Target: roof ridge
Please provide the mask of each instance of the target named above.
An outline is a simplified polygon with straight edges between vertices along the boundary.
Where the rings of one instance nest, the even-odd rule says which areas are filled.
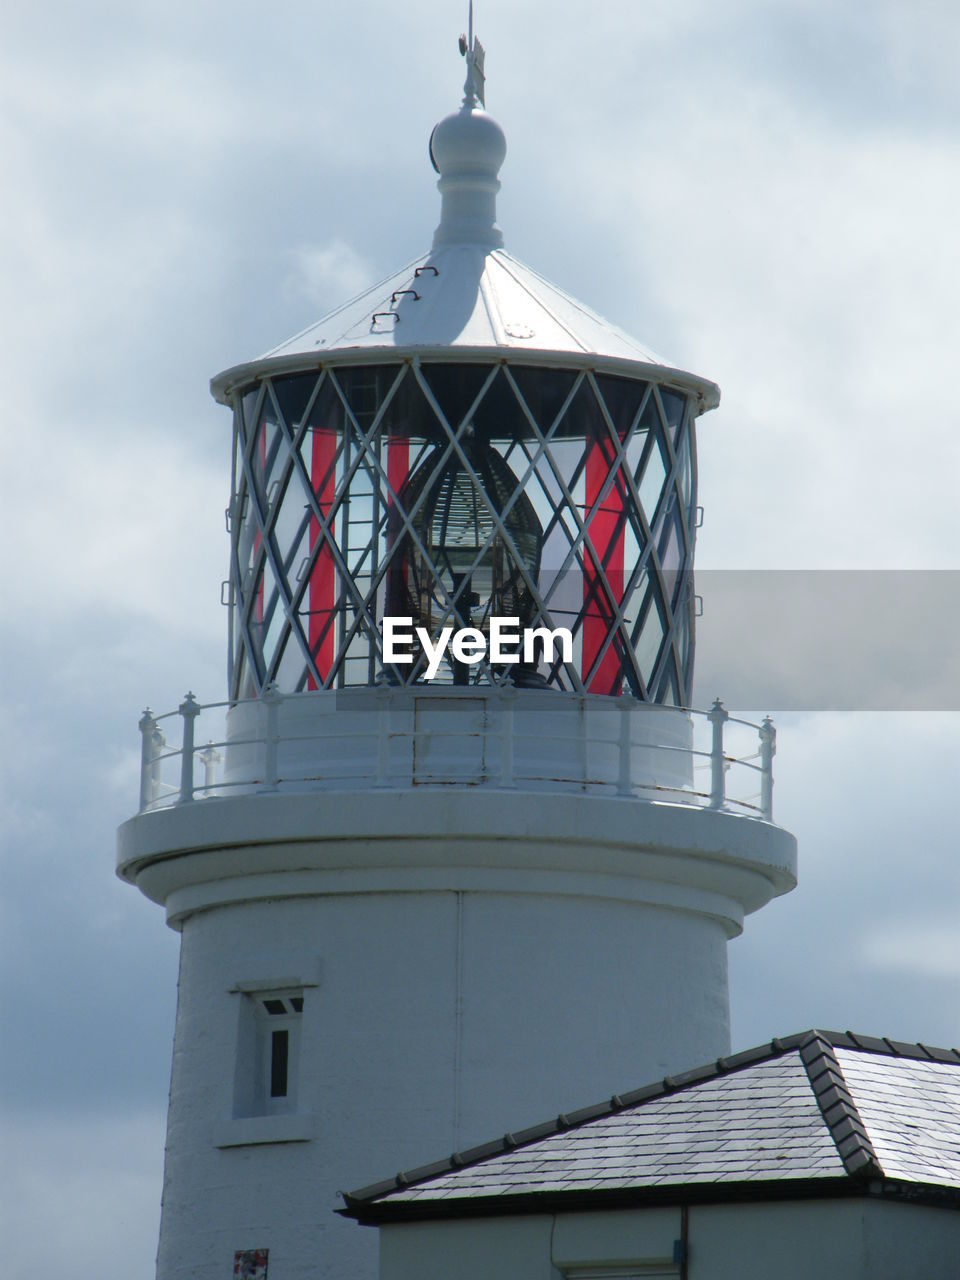
[[[495,259],[500,267],[528,297],[532,299],[570,338],[583,352],[589,353],[589,350],[574,331],[557,315],[555,310],[542,297],[538,297],[519,277],[512,265],[517,265],[531,271],[531,274],[538,274],[501,250],[500,257]],[[583,305],[570,298],[564,298],[586,315],[592,315]],[[540,277],[541,283],[546,284],[557,292],[561,292]],[[603,318],[593,313],[591,318],[595,320]],[[603,321],[610,328],[616,328],[607,322]],[[631,339],[633,345],[638,346],[635,340]]]
[[[940,1047],[920,1042],[906,1042],[887,1037],[877,1038],[848,1030],[844,1033],[832,1032],[822,1032],[823,1035],[829,1038],[834,1048],[848,1048],[876,1054],[922,1061],[932,1061],[950,1065],[960,1065],[960,1049]]]
[[[562,287],[525,262],[513,255],[503,247],[495,251],[502,267],[505,267],[504,259],[532,276],[543,286],[549,289],[591,321],[614,331],[633,346],[649,355],[654,356],[660,365],[671,364],[665,358],[647,348],[617,323],[609,320],[589,305],[576,298]],[[528,286],[519,279],[513,270],[508,273],[529,293],[533,296]],[[542,306],[543,299],[535,298]],[[548,312],[553,315],[552,309],[545,307]]]
[[[832,1043],[833,1033],[824,1033],[814,1030],[809,1033],[800,1048],[799,1055],[822,1116],[848,1175],[859,1178],[883,1176],[883,1170],[867,1129],[848,1087]]]

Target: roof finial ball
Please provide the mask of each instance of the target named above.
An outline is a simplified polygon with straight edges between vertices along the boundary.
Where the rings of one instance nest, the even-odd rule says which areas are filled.
[[[472,2],[469,17],[469,34],[460,36],[459,47],[468,65],[461,110],[446,117],[433,129],[429,144],[430,158],[440,177],[438,184],[442,197],[441,220],[434,237],[434,245],[461,243],[497,248],[503,245],[502,233],[496,225],[496,194],[500,188],[498,173],[506,154],[506,138],[500,126],[485,110],[485,50],[473,32]]]

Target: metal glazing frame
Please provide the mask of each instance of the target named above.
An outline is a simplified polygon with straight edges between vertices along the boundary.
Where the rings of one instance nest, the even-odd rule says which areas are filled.
[[[394,364],[322,366],[311,372],[264,378],[234,395],[234,486],[227,520],[231,531],[230,696],[251,696],[273,681],[288,691],[418,681],[423,663],[383,671],[381,627],[388,573],[409,546],[428,562],[432,558],[415,525],[433,484],[452,460],[470,480],[489,517],[490,536],[473,561],[475,571],[498,537],[536,607],[535,626],[568,626],[576,640],[574,660],[540,668],[547,685],[578,692],[629,693],[646,701],[689,703],[694,650],[692,580],[697,484],[694,412],[689,395],[670,386],[587,369],[560,369],[516,360],[485,364],[414,359]],[[485,424],[485,444],[499,452],[516,477],[515,493],[498,509],[485,492],[465,446],[488,397],[508,410],[502,426]],[[530,577],[511,535],[510,510],[523,491],[543,515],[544,562],[537,582]],[[445,583],[438,568],[436,578],[442,613],[433,627],[475,625],[464,595],[472,570],[458,583]],[[387,454],[396,441],[407,442],[406,478],[433,457],[433,471],[409,510]],[[460,369],[465,387],[456,417],[436,383]],[[317,431],[328,440],[325,475],[314,475],[304,452]],[[531,404],[539,379],[552,380],[553,411],[541,422]],[[474,682],[502,683],[509,675],[483,661],[470,671]],[[582,584],[579,609],[571,608],[571,579]],[[603,627],[602,639],[585,648],[587,618],[594,633]],[[314,597],[321,577],[329,595],[321,607]]]

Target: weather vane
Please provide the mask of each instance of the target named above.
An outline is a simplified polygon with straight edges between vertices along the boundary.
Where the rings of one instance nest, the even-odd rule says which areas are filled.
[[[485,54],[484,48],[474,34],[473,9],[473,0],[469,0],[468,25],[468,35],[461,34],[459,41],[460,52],[466,58],[468,70],[464,88],[467,98],[478,101],[481,107],[485,107],[485,74],[484,70]]]

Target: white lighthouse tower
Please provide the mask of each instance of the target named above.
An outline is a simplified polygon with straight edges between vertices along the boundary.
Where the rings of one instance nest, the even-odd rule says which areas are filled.
[[[278,1280],[356,1280],[375,1275],[375,1240],[330,1213],[337,1190],[476,1142],[500,1130],[718,1056],[730,1048],[726,948],[747,914],[795,885],[795,840],[771,821],[773,726],[731,723],[719,703],[706,715],[691,714],[697,418],[720,398],[714,383],[668,364],[509,256],[494,217],[505,135],[484,109],[483,50],[472,34],[460,42],[469,68],[462,107],[437,125],[429,143],[443,206],[430,252],[263,357],[217,375],[212,392],[233,414],[228,701],[203,708],[190,696],[167,718],[144,712],[141,809],[119,832],[119,874],[161,905],[182,938],[158,1268],[160,1280],[227,1280],[233,1269]],[[494,646],[503,619],[518,642],[506,655]]]

